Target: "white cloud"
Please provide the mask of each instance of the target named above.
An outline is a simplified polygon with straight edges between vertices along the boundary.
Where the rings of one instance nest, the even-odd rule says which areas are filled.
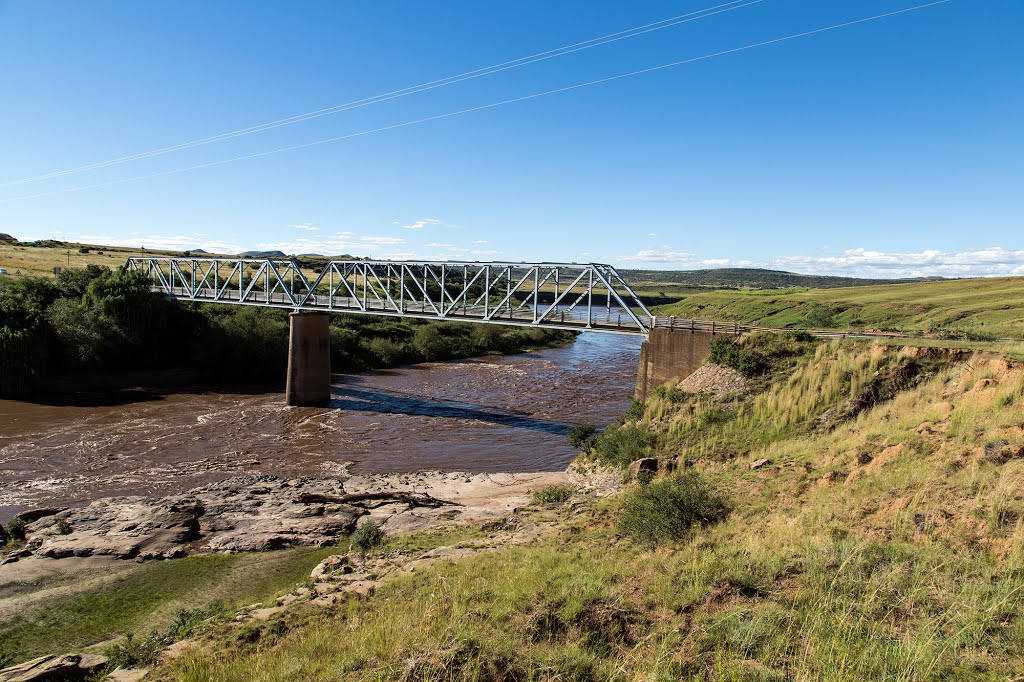
[[[658,235],[654,232],[650,232],[646,234],[649,237],[655,237]]]
[[[75,242],[101,245],[154,250],[170,250],[179,251],[201,249],[211,253],[222,254],[234,254],[243,249],[237,245],[217,240],[207,240],[198,235],[183,235],[171,236],[134,234],[127,238],[117,238],[107,235],[84,235],[68,238]]]
[[[410,224],[400,226],[405,229],[418,230],[430,225],[441,225],[443,221],[431,218],[422,218]]]
[[[380,252],[381,247],[395,246],[405,244],[405,239],[397,237],[368,235],[356,236],[349,232],[342,232],[332,236],[316,239],[303,237],[287,241],[277,242],[266,242],[257,244],[254,250],[278,250],[288,254],[311,253],[319,253],[325,255],[349,254],[362,256],[371,254],[384,257]]]
[[[770,259],[771,266],[786,269],[794,269],[811,274],[840,274],[860,276],[890,278],[935,276],[958,277],[1013,275],[1024,275],[1024,250],[1011,250],[998,246],[951,252],[931,249],[915,252],[887,252],[860,248],[844,250],[840,255],[828,256],[787,256]]]
[[[319,231],[320,228],[309,224],[294,224],[296,225],[291,225],[292,229],[307,231]]]
[[[615,260],[628,263],[637,263],[672,264],[676,265],[691,264],[694,262],[694,254],[684,252],[674,251],[669,247],[660,247],[656,249],[647,249],[638,251],[635,255],[619,256]]]
[[[475,240],[471,243],[480,245],[489,244],[488,240]]]
[[[930,249],[914,252],[889,252],[862,248],[848,249],[837,255],[824,255],[808,256],[800,255],[772,257],[764,261],[722,258],[701,258],[694,254],[675,250],[667,245],[652,249],[641,250],[634,254],[618,257],[612,260],[627,266],[648,265],[686,269],[733,267],[764,267],[807,274],[848,276],[872,278],[951,277],[1024,276],[1024,250],[1012,250],[997,246],[952,252]]]

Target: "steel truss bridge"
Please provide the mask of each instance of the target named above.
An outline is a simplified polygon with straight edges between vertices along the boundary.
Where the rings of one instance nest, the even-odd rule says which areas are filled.
[[[401,317],[645,335],[658,322],[612,265],[594,263],[456,262],[347,260],[330,261],[317,273],[305,272],[295,260],[280,259],[141,257],[129,257],[124,268],[142,273],[152,281],[152,290],[181,300],[279,308],[295,311],[342,312]]]

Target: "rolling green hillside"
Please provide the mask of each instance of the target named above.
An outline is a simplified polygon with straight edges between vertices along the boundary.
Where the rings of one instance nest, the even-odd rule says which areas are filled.
[[[744,291],[719,291],[693,294],[676,303],[657,307],[654,312],[659,315],[673,315],[689,318],[735,321],[766,326],[792,328],[842,328],[901,331],[973,336],[1024,337],[1024,278],[985,278],[896,284],[850,288]]]
[[[809,275],[759,268],[718,268],[716,269],[664,271],[662,270],[620,270],[621,274],[630,282],[640,285],[670,284],[701,288],[756,289],[775,289],[799,287],[817,288],[821,289],[889,284],[900,282],[922,281],[918,279],[898,280],[856,278],[852,277]]]

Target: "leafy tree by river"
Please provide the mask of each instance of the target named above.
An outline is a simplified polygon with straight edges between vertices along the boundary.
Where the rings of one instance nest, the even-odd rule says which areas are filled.
[[[56,279],[24,278],[0,280],[0,396],[25,396],[44,387],[45,379],[121,371],[178,368],[195,369],[218,381],[253,382],[282,381],[287,360],[288,311],[255,307],[181,303],[151,292],[142,274],[92,266],[65,270]],[[570,341],[572,333],[537,329],[338,314],[331,319],[332,366],[335,371],[349,371],[512,351]]]

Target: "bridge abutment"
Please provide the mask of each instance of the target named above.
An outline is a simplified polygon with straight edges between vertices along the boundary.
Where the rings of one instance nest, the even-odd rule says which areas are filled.
[[[708,331],[700,331],[656,327],[651,329],[648,338],[641,347],[634,398],[638,400],[644,400],[653,388],[671,380],[680,381],[693,373],[705,363],[709,355],[711,340],[718,334]]]
[[[330,341],[329,314],[321,312],[299,312],[290,314],[288,361],[286,388],[286,404],[294,406],[324,405],[330,400]]]

